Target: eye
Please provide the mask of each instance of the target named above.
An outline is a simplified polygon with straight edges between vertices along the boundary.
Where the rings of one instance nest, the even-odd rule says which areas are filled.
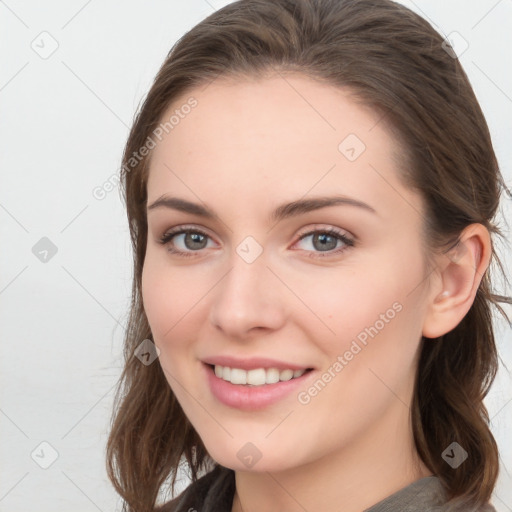
[[[327,229],[319,229],[311,230],[306,233],[301,235],[298,242],[295,245],[302,243],[302,250],[311,251],[310,257],[321,257],[330,256],[341,253],[349,247],[354,246],[354,240],[348,237],[345,233],[333,228]]]
[[[309,257],[319,257],[332,256],[340,253],[344,251],[349,247],[354,246],[354,240],[348,237],[345,233],[333,228],[326,229],[315,229],[302,234],[294,246],[302,245],[301,249],[311,253]],[[163,245],[168,245],[168,251],[172,254],[182,257],[192,257],[204,249],[213,247],[209,242],[213,242],[211,238],[207,233],[200,229],[195,227],[185,227],[181,226],[166,232],[158,241]]]
[[[209,235],[203,231],[197,228],[188,227],[180,227],[165,233],[158,241],[163,245],[169,245],[168,249],[170,253],[185,257],[194,256],[195,253],[209,247],[208,242],[212,240]]]

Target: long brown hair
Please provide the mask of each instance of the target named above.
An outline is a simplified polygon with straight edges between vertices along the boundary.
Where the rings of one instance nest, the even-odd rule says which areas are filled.
[[[120,379],[107,449],[107,473],[129,512],[152,511],[161,487],[169,477],[174,485],[179,463],[184,461],[194,481],[213,462],[172,392],[159,364],[143,365],[134,355],[137,346],[152,335],[141,300],[141,279],[147,239],[146,188],[150,153],[141,149],[151,147],[164,113],[175,99],[197,86],[204,85],[220,76],[263,76],[269,72],[293,72],[353,91],[358,101],[378,111],[402,149],[401,173],[405,184],[421,192],[426,204],[425,233],[429,249],[445,250],[454,244],[462,230],[472,223],[482,223],[494,235],[502,235],[494,222],[503,183],[485,119],[462,65],[427,21],[406,8],[389,0],[241,0],[223,7],[190,30],[172,47],[135,119],[124,151],[121,174],[122,191],[127,211],[134,256],[134,272],[131,309],[125,340],[125,366]],[[498,302],[511,300],[492,293],[489,269],[484,275],[470,311],[455,329],[435,341],[423,339],[411,414],[415,445],[426,466],[442,481],[452,502],[481,505],[489,501],[498,476],[498,453],[483,401],[495,377],[498,363],[491,313],[493,304],[505,315]],[[470,454],[467,460],[455,470],[440,455],[455,440]],[[493,244],[492,261],[501,269]]]

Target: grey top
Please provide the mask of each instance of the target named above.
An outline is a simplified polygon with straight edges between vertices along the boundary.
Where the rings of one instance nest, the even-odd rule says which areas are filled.
[[[187,512],[192,509],[202,512],[231,512],[235,489],[235,475],[233,470],[217,465],[214,469],[187,487],[178,497],[155,509],[156,512]],[[496,512],[495,508],[489,505],[479,509],[471,509],[466,506],[456,507],[446,505],[445,491],[439,479],[433,475],[419,479],[376,504],[362,512]]]

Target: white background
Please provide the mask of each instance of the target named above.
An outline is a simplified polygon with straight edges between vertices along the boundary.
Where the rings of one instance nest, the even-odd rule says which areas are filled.
[[[127,134],[135,112],[172,44],[198,21],[228,2],[199,0],[177,1],[33,1],[8,0],[0,2],[2,44],[0,48],[0,139],[2,143],[0,173],[0,333],[0,511],[120,511],[120,502],[105,475],[104,454],[115,384],[120,372],[123,328],[126,322],[131,286],[131,256],[126,219],[117,188],[100,201],[94,198],[91,191],[116,175]],[[512,185],[512,77],[511,70],[512,34],[512,0],[407,0],[405,4],[428,19],[445,36],[456,30],[470,45],[460,57],[484,110],[507,184]],[[499,512],[512,511],[512,442],[512,390],[510,373],[502,367],[487,402],[492,420],[492,428],[501,449],[502,471],[493,501]],[[512,333],[503,321],[498,321],[500,354],[509,367],[512,361]],[[58,252],[44,264],[31,250],[42,237],[50,238]],[[49,49],[58,43],[56,51],[45,60],[30,46]],[[42,469],[31,456],[42,464],[51,462],[53,449],[59,456],[48,469]],[[503,197],[506,215],[511,218],[511,199]],[[512,268],[508,246],[507,266]]]

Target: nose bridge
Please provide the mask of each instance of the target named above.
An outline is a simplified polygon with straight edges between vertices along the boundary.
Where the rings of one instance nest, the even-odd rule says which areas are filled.
[[[254,327],[273,329],[278,328],[284,320],[284,306],[276,289],[275,277],[267,267],[267,260],[261,246],[257,247],[252,240],[244,240],[232,254],[229,261],[230,269],[218,285],[216,294],[211,307],[210,320],[215,326],[231,336],[238,338],[244,338]]]

